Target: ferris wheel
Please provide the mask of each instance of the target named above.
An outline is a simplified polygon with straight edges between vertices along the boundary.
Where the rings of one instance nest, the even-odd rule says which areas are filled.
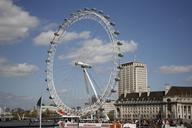
[[[122,52],[121,51],[122,42],[118,40],[118,35],[120,34],[115,28],[115,23],[111,21],[110,17],[109,16],[104,14],[103,11],[97,10],[94,8],[90,9],[86,8],[79,10],[78,11],[71,14],[68,18],[64,19],[63,23],[59,26],[58,30],[53,34],[53,37],[50,43],[48,51],[48,56],[46,60],[46,77],[45,81],[47,82],[47,90],[49,91],[50,95],[50,100],[51,98],[58,108],[61,108],[67,113],[75,115],[83,115],[94,112],[95,111],[99,109],[106,101],[110,96],[111,94],[115,92],[115,87],[116,87],[119,80],[118,71],[122,68],[119,66],[120,62],[120,61],[123,56]],[[55,81],[56,73],[53,71],[57,70],[55,65],[55,61],[57,58],[56,54],[59,47],[68,30],[69,29],[75,24],[83,20],[91,20],[99,24],[106,34],[109,40],[105,45],[106,46],[110,46],[110,50],[113,52],[110,52],[110,70],[107,76],[105,76],[106,78],[103,86],[100,93],[97,92],[95,81],[93,77],[91,77],[91,73],[89,71],[97,67],[91,65],[89,60],[83,59],[77,58],[79,59],[73,60],[70,64],[74,65],[73,66],[74,70],[79,70],[83,71],[82,76],[79,77],[84,77],[85,82],[86,86],[90,88],[90,89],[93,93],[94,94],[90,95],[95,97],[95,101],[92,103],[84,106],[80,106],[77,110],[67,104],[65,100],[62,100],[61,96],[59,96]],[[76,81],[77,85],[80,81]],[[75,81],[76,80],[69,80],[71,81]],[[65,69],[64,71],[61,72],[65,72]]]

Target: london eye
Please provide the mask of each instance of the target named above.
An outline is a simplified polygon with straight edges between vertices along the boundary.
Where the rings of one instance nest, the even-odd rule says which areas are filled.
[[[110,97],[116,90],[117,84],[119,80],[118,71],[121,67],[118,66],[123,55],[121,51],[122,43],[118,39],[119,32],[115,29],[115,24],[108,15],[105,15],[103,11],[94,9],[84,8],[72,13],[71,13],[69,17],[64,19],[63,23],[59,26],[57,31],[53,33],[53,37],[50,42],[48,51],[47,52],[48,56],[46,60],[46,76],[45,80],[47,83],[47,89],[50,95],[50,97],[53,101],[57,107],[63,109],[67,113],[73,115],[85,115],[93,112],[99,109]],[[102,41],[97,38],[90,35],[90,31],[85,31],[81,32],[77,30],[70,32],[68,31],[76,29],[80,23],[86,27],[90,27],[93,25],[89,25],[87,21],[91,21],[98,25],[102,30],[105,35],[106,40]],[[69,36],[77,36],[74,41],[70,41]],[[100,31],[96,33],[101,33]],[[67,41],[64,43],[62,42]]]

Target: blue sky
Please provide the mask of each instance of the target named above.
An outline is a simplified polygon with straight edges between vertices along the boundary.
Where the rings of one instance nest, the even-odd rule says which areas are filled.
[[[17,0],[13,1],[9,0],[1,0],[0,3],[0,95],[0,106],[7,106],[14,107],[18,106],[28,108],[36,104],[37,99],[42,95],[47,99],[48,95],[46,91],[46,84],[44,81],[45,76],[44,71],[46,66],[45,61],[47,54],[48,47],[47,43],[50,38],[49,34],[57,29],[58,25],[62,23],[63,19],[69,16],[73,12],[85,7],[102,10],[111,17],[112,21],[116,22],[116,27],[121,34],[119,35],[119,39],[125,41],[126,44],[131,44],[124,57],[123,62],[133,61],[135,55],[137,60],[147,64],[148,70],[148,83],[152,91],[153,90],[164,90],[165,84],[181,86],[192,86],[192,61],[191,57],[192,39],[192,1],[188,0],[180,1],[182,0],[155,0],[147,0],[143,1],[135,0],[119,1],[115,0],[107,1],[103,1],[99,0],[95,1],[85,0],[56,0],[52,1],[42,0],[41,1],[35,0],[31,1],[21,0]],[[87,41],[87,38],[91,39],[95,39],[96,43],[107,37],[102,35],[104,34],[102,28],[91,22],[86,21],[84,22],[80,22],[71,27],[70,31],[73,32],[73,39],[68,40],[82,40]],[[67,89],[63,87],[57,87],[62,91],[59,93],[64,93]],[[76,36],[81,34],[83,36]]]

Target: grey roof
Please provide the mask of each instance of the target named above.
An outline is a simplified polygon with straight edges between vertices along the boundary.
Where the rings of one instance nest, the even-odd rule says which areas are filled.
[[[146,99],[147,100],[151,99],[162,100],[165,95],[165,91],[153,91],[149,93],[149,96],[147,92],[142,92],[139,96],[139,93],[127,93],[125,98],[123,93],[122,95],[121,95],[118,100],[141,100]]]
[[[136,61],[133,61],[129,62],[121,64],[122,66],[133,65],[133,63],[140,63],[144,64],[142,62]]]
[[[184,87],[172,86],[168,91],[166,95],[167,96],[171,97],[172,96],[191,96],[192,98],[192,87]]]

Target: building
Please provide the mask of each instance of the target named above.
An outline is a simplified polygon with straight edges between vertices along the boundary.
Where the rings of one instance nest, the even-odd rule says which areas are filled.
[[[13,116],[11,112],[7,111],[6,110],[6,106],[4,109],[0,107],[0,121],[8,121],[13,119]]]
[[[105,102],[102,107],[104,110],[104,112],[108,114],[110,111],[115,111],[116,109],[114,105],[114,102],[116,101],[113,101],[109,102]]]
[[[148,119],[152,119],[161,118],[163,109],[164,101],[163,103],[163,98],[165,94],[165,92],[163,91],[155,91],[153,92],[149,92],[131,93],[127,93],[126,95],[122,94],[116,102],[115,104],[117,111],[117,118],[121,119],[122,120],[129,120]]]
[[[118,118],[122,120],[128,120],[149,119],[163,119],[167,118],[172,119],[181,119],[185,121],[190,121],[192,118],[192,87],[179,87],[173,86],[169,88],[168,88],[164,91],[141,92],[137,93],[127,93],[125,96],[123,93],[115,103]]]
[[[0,106],[0,115],[4,114],[3,113],[3,110]]]
[[[132,62],[121,64],[121,66],[119,74],[120,79],[118,89],[118,95],[121,96],[123,94],[137,92],[147,92],[148,90],[147,73],[147,68],[146,64],[139,62],[134,61]]]
[[[166,96],[164,98],[164,102],[168,103],[164,106],[164,113],[166,114],[166,118],[181,119],[188,120],[192,120],[192,87],[180,87],[172,86],[166,90]]]

